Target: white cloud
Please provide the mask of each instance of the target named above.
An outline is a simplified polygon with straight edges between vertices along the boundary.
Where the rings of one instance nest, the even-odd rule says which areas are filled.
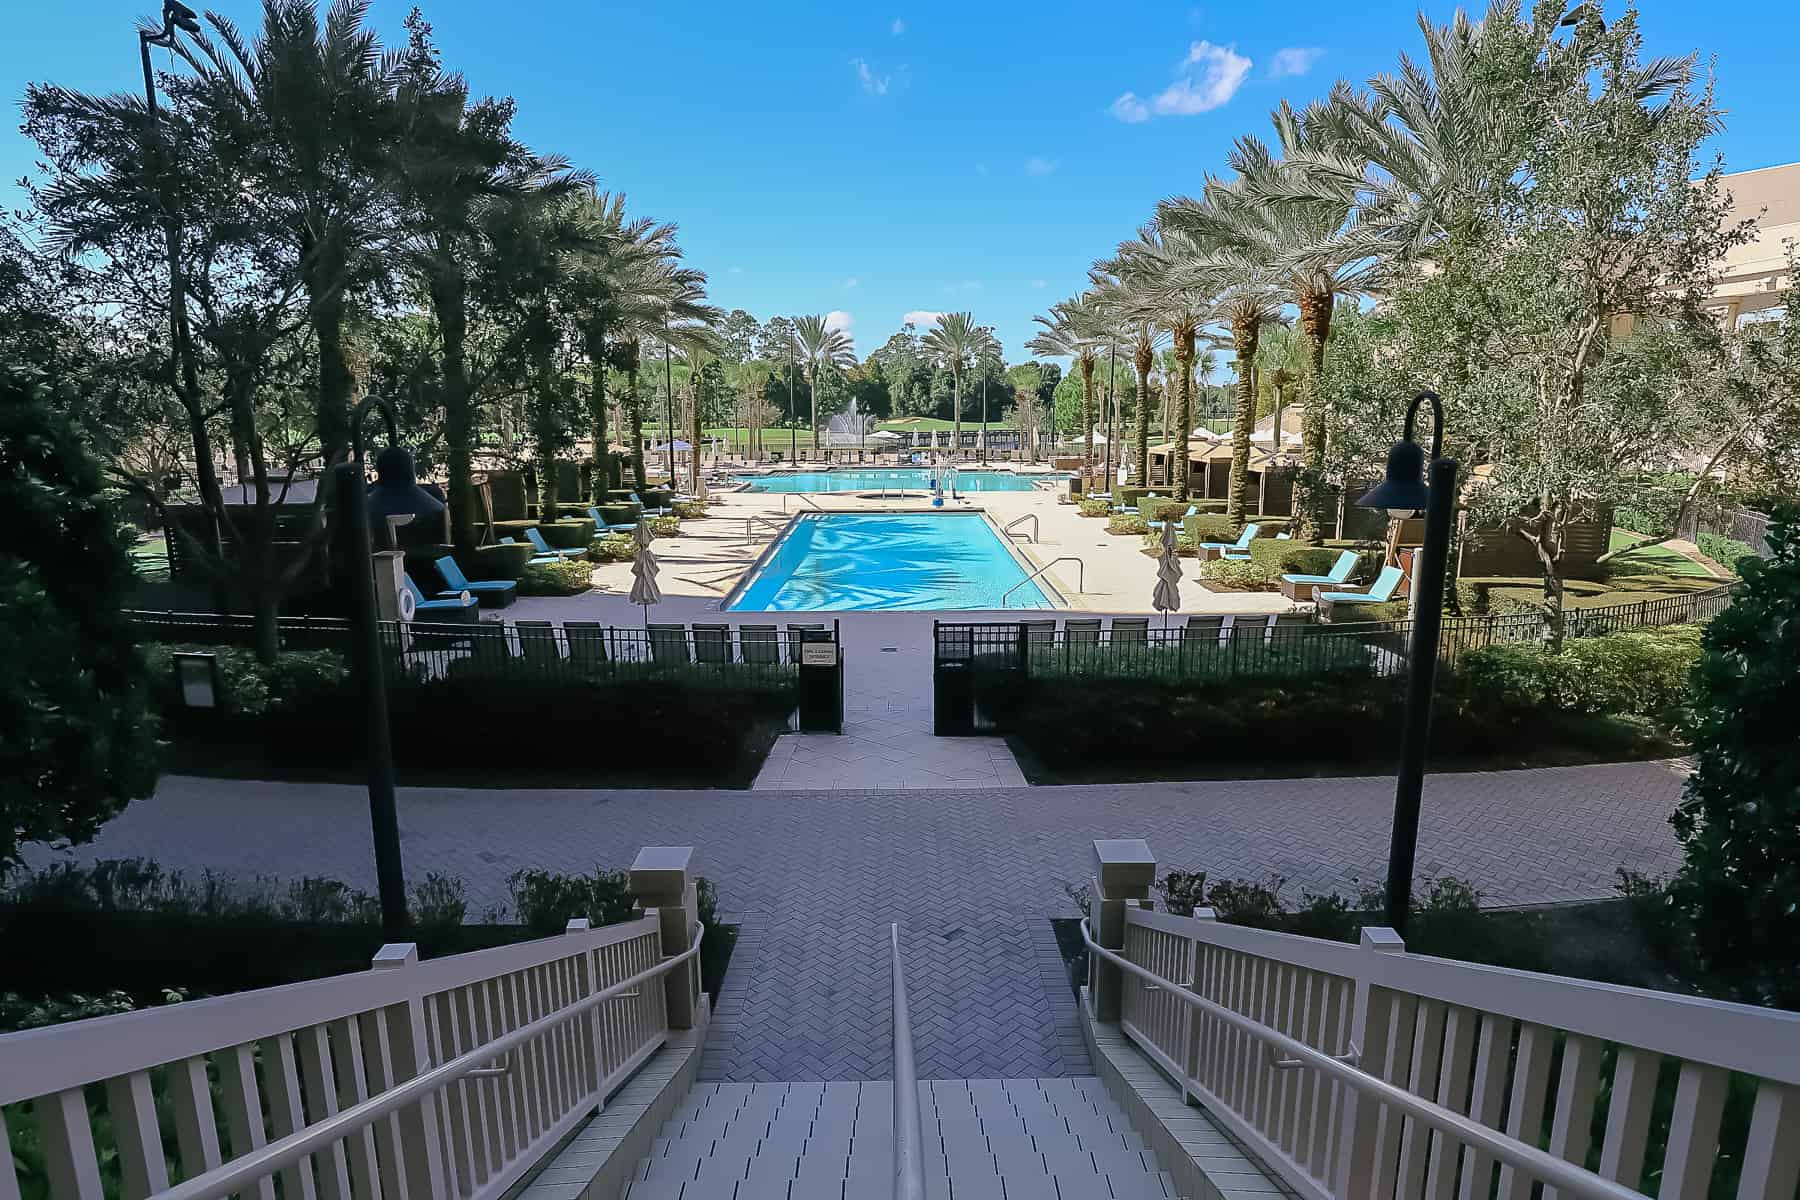
[[[869,94],[883,97],[888,93],[892,78],[887,75],[877,75],[867,60],[858,57],[850,60],[850,64],[855,70],[862,89]]]
[[[1276,79],[1306,75],[1324,53],[1322,48],[1293,47],[1279,49],[1272,58],[1269,70],[1270,77]]]
[[[1153,109],[1160,115],[1192,115],[1209,111],[1229,102],[1251,71],[1252,59],[1236,54],[1234,45],[1220,47],[1206,41],[1197,41],[1191,46],[1183,67],[1193,69],[1158,95],[1153,102]]]
[[[1046,176],[1054,172],[1059,165],[1059,160],[1049,159],[1039,156],[1034,156],[1027,159],[1024,165],[1025,174],[1036,176]]]
[[[895,18],[891,26],[891,33],[896,36],[904,34],[906,30],[906,24],[904,20],[900,18]]]
[[[825,315],[825,324],[827,329],[839,330],[851,337],[854,345],[854,337],[852,329],[854,319],[852,314],[843,310],[833,310]]]
[[[1110,111],[1115,118],[1128,123],[1136,123],[1146,121],[1150,115],[1148,106],[1133,92],[1127,91],[1118,97],[1110,107]]]
[[[1030,281],[1030,286],[1034,289],[1043,289],[1047,287],[1047,281],[1043,279],[1035,279]]]
[[[860,286],[860,278],[852,276],[844,280],[841,285],[845,290],[853,290]]]
[[[934,325],[943,314],[939,311],[925,310],[911,310],[904,314],[902,324],[911,324],[920,328],[925,328]]]
[[[1181,116],[1200,114],[1221,107],[1232,99],[1250,73],[1253,63],[1251,59],[1236,53],[1235,44],[1220,46],[1204,40],[1191,43],[1176,80],[1147,103],[1134,92],[1128,91],[1119,96],[1109,108],[1115,118],[1130,123],[1145,121],[1152,115]]]

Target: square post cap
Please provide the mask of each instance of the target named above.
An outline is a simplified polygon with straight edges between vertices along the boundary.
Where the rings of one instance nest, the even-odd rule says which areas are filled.
[[[1144,839],[1102,839],[1093,841],[1097,877],[1103,897],[1116,899],[1146,895],[1155,879],[1157,860]]]
[[[689,876],[689,868],[694,852],[694,847],[672,847],[650,846],[640,850],[629,871],[630,888],[633,894],[651,902],[662,901],[677,903],[681,901]]]

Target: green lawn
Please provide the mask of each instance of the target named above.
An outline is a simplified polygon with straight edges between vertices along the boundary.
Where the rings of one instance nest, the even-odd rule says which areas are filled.
[[[1616,562],[1641,564],[1645,569],[1662,574],[1711,577],[1711,573],[1700,564],[1663,545],[1644,547],[1619,556]],[[1609,550],[1615,551],[1640,539],[1643,535],[1616,528],[1611,533]]]

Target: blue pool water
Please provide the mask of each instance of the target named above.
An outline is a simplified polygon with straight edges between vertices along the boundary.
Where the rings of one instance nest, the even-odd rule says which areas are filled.
[[[763,476],[739,476],[748,481],[750,492],[776,493],[783,492],[858,492],[885,489],[907,489],[927,492],[932,486],[932,472],[925,468],[888,468],[884,469],[849,469],[826,472],[801,472]],[[1032,478],[1004,472],[958,471],[955,486],[958,493],[1033,490]]]
[[[999,608],[1006,591],[1028,578],[1024,568],[981,513],[806,514],[796,519],[763,563],[725,607],[730,611],[961,610]],[[1034,581],[1011,593],[1008,608],[1047,608],[1052,603]]]

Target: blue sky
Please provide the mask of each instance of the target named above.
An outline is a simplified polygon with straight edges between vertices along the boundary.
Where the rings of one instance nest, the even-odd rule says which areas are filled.
[[[945,3],[614,4],[565,0],[426,0],[447,63],[464,71],[477,93],[511,94],[520,102],[516,130],[538,150],[568,155],[644,213],[679,222],[691,262],[710,273],[716,302],[756,313],[839,312],[865,356],[899,326],[905,314],[967,309],[998,330],[1011,360],[1023,357],[1033,314],[1080,288],[1087,264],[1133,232],[1161,196],[1198,190],[1241,132],[1267,132],[1267,113],[1283,95],[1302,105],[1343,76],[1359,81],[1421,47],[1412,3],[1161,4]],[[1800,159],[1800,103],[1792,86],[1792,49],[1800,39],[1800,8],[1788,3],[1722,4],[1645,0],[1641,11],[1650,54],[1698,52],[1715,62],[1728,127],[1716,144],[1734,170]],[[0,80],[15,98],[28,80],[48,80],[91,91],[140,87],[133,19],[157,7],[148,0],[9,0],[8,36],[0,40]],[[14,121],[0,137],[0,200],[13,205],[32,156]],[[376,0],[373,21],[395,43],[410,0]],[[255,0],[224,0],[217,9],[252,30],[261,7]],[[1441,21],[1454,6],[1432,1],[1425,11]]]

